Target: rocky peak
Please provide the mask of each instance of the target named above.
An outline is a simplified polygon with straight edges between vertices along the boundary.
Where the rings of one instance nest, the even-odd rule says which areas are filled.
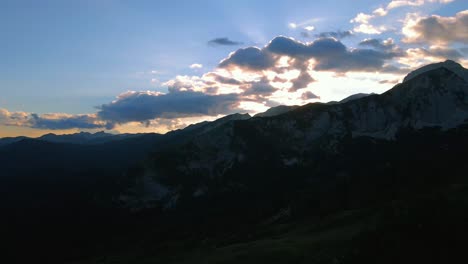
[[[461,78],[468,82],[468,71],[465,69],[458,63],[454,61],[450,60],[446,60],[446,61],[438,63],[430,64],[420,68],[410,73],[405,77],[403,82],[406,82],[424,73],[434,70],[441,69],[445,69],[450,71],[454,73],[460,77]]]

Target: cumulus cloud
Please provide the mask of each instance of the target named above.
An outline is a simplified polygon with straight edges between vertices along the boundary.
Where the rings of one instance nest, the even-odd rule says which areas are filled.
[[[409,14],[405,20],[405,23],[402,32],[405,37],[402,41],[409,43],[420,43],[443,44],[458,42],[466,44],[468,43],[468,10],[457,13],[454,17],[446,17],[435,15],[424,17],[420,17],[416,14]]]
[[[239,99],[237,94],[229,94],[211,95],[200,92],[186,91],[176,91],[165,94],[157,92],[137,92],[131,91],[118,96],[116,100],[110,103],[100,106],[97,114],[99,118],[110,123],[144,122],[148,120],[159,118],[164,118],[168,119],[173,118],[193,116],[212,116],[222,114],[228,114],[240,110],[238,107]]]
[[[385,61],[399,56],[401,54],[391,51],[384,51],[369,49],[349,49],[340,41],[333,38],[321,38],[309,43],[303,43],[290,38],[280,36],[272,40],[267,46],[262,49],[254,48],[246,48],[253,49],[246,53],[246,49],[241,49],[233,53],[226,59],[221,62],[219,66],[222,68],[235,66],[252,70],[276,70],[275,66],[278,60],[282,56],[287,56],[295,59],[295,65],[303,65],[308,66],[310,60],[314,59],[313,69],[342,72],[353,71],[380,71],[385,63]],[[257,61],[253,58],[259,58]]]
[[[39,115],[32,113],[30,121],[30,126],[34,128],[45,129],[58,130],[73,129],[71,128],[88,129],[102,128],[106,127],[106,123],[99,120],[95,114],[82,114],[78,115],[60,114],[47,114]]]
[[[388,11],[383,8],[378,8],[374,10],[373,13],[374,15],[379,16],[386,16],[388,13]]]
[[[370,23],[371,20],[377,16],[381,16],[381,14],[385,13],[386,15],[386,11],[382,9],[382,10],[377,11],[373,11],[379,13],[374,15],[370,14],[360,13],[353,19],[349,22],[357,24],[352,31],[366,34],[380,34],[388,29],[384,26],[376,26]]]
[[[315,81],[310,75],[310,74],[305,71],[302,71],[298,77],[292,81],[292,85],[289,91],[293,92],[298,90],[300,89],[307,88],[307,86],[311,83]]]
[[[272,67],[275,60],[268,54],[261,49],[256,47],[249,47],[247,48],[240,49],[232,53],[218,65],[223,68],[233,65],[243,68],[254,70],[260,70]]]
[[[418,67],[430,63],[438,62],[443,60],[450,59],[456,61],[460,61],[464,56],[457,50],[452,48],[441,46],[432,46],[428,48],[410,48],[405,51],[405,56],[398,58],[400,62],[407,65],[411,65],[413,68]]]
[[[393,0],[388,3],[385,7],[380,7],[376,9],[370,14],[363,13],[359,13],[349,22],[356,24],[353,30],[360,33],[373,35],[377,35],[382,33],[388,30],[388,28],[384,26],[377,26],[370,22],[378,17],[382,17],[387,15],[391,10],[396,8],[408,6],[411,7],[416,7],[424,5],[428,3],[437,3],[444,4],[452,2],[454,0]]]
[[[216,38],[209,41],[208,42],[209,45],[214,46],[235,46],[244,44],[242,42],[230,40],[230,39],[226,37],[221,37],[223,38]]]
[[[428,3],[438,3],[445,4],[455,1],[453,0],[392,0],[387,6],[387,10],[395,9],[395,8],[407,6],[413,6],[418,7],[416,6],[421,6]]]
[[[39,114],[23,112],[10,112],[5,109],[0,109],[0,125],[10,126],[27,127],[40,129],[61,130],[76,128],[83,129],[106,128],[106,123],[97,118],[96,114],[86,114],[76,115],[57,113],[39,115]]]
[[[349,22],[354,23],[368,24],[373,17],[374,19],[374,16],[369,14],[367,14],[360,12],[362,13],[358,13],[358,15]]]
[[[205,75],[205,76],[213,78],[215,82],[222,84],[235,85],[241,85],[242,83],[241,81],[234,78],[223,76],[213,72],[211,72]]]
[[[309,91],[305,91],[307,92],[302,93],[301,98],[304,100],[319,99],[320,99],[320,97]]]
[[[244,92],[243,91],[243,95],[248,96],[253,95],[255,99],[256,98],[264,98],[264,97],[272,95],[277,89],[272,86],[267,78],[263,77],[260,81],[253,82],[246,86],[246,88]]]
[[[385,40],[375,39],[367,38],[369,39],[365,39],[358,44],[361,46],[366,46],[374,48],[380,50],[391,50],[395,49],[396,46],[393,39],[389,38]]]
[[[316,35],[314,35],[318,38],[332,38],[341,39],[349,37],[353,35],[352,31],[350,30],[343,31],[339,30],[338,31],[334,31],[322,32]]]
[[[393,0],[395,1],[391,1],[387,6],[387,10],[395,9],[396,8],[406,6],[420,6],[424,4],[426,2],[423,0],[417,0],[413,1],[403,0]]]
[[[30,118],[30,114],[25,112],[11,112],[6,109],[1,109],[0,107],[0,125],[11,126],[24,126],[29,123]]]
[[[189,68],[194,69],[199,69],[203,68],[203,65],[202,64],[194,63],[195,64],[191,64],[189,67]]]

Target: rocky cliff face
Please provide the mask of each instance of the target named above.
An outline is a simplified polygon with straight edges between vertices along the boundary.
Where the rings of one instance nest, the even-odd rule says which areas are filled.
[[[372,95],[338,104],[322,104],[316,103],[303,106],[278,116],[255,118],[225,122],[196,137],[183,147],[153,156],[145,170],[145,176],[151,175],[150,179],[157,182],[158,186],[165,186],[165,198],[159,194],[151,196],[161,200],[170,201],[170,206],[175,205],[182,188],[182,182],[189,182],[194,196],[205,193],[209,189],[206,182],[222,178],[227,182],[231,171],[245,163],[260,162],[264,160],[283,167],[291,167],[314,163],[311,153],[321,151],[325,153],[338,153],[342,140],[363,136],[387,140],[394,140],[402,129],[420,129],[426,127],[439,127],[443,129],[453,128],[465,123],[468,119],[468,71],[451,60],[441,63],[427,66],[409,74],[401,84],[381,95]]]

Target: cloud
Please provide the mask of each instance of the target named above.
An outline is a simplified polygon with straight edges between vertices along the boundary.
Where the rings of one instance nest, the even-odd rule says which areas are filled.
[[[455,61],[459,61],[464,57],[458,50],[447,47],[439,46],[432,46],[428,48],[410,48],[405,51],[405,56],[399,57],[399,61],[404,64],[409,65],[413,68],[419,67],[424,65],[430,63],[438,62],[443,60],[450,59]]]
[[[462,58],[463,56],[458,50],[450,48],[433,46],[428,49],[421,48],[419,49],[425,56],[429,56],[434,57],[440,59],[446,59],[457,60]]]
[[[387,10],[395,9],[396,8],[406,6],[420,6],[424,4],[426,2],[423,0],[417,0],[413,1],[403,0],[393,0],[395,1],[391,1],[387,6]]]
[[[398,0],[393,0],[388,3],[385,7],[380,7],[376,9],[370,14],[363,13],[359,13],[349,22],[356,24],[353,30],[360,33],[373,35],[382,33],[388,30],[388,28],[384,26],[377,26],[371,23],[371,21],[378,17],[382,17],[385,16],[393,9],[406,6],[410,6],[415,7],[424,5],[428,3],[437,3],[444,4],[452,2],[453,0]]]
[[[398,79],[395,79],[391,80],[383,80],[379,81],[379,84],[395,84],[399,83],[399,80]]]
[[[25,126],[29,123],[30,115],[29,113],[23,112],[11,112],[6,109],[1,109],[0,107],[0,125],[11,126]]]
[[[77,128],[82,129],[89,129],[102,128],[106,127],[106,123],[98,120],[96,115],[94,114],[68,115],[70,114],[47,114],[41,115],[35,114],[31,114],[30,127],[41,129],[62,130]]]
[[[194,69],[199,69],[203,68],[203,65],[201,64],[196,63],[191,65],[190,64],[189,68]]]
[[[374,15],[379,16],[386,16],[388,13],[388,11],[383,8],[378,8],[374,10],[373,13]]]
[[[244,96],[254,95],[254,97],[259,98],[264,98],[264,97],[272,95],[277,89],[270,85],[269,81],[267,78],[263,78],[259,81],[250,83],[246,88],[244,92],[243,93]]]
[[[367,14],[360,12],[362,13],[358,13],[358,15],[349,22],[354,23],[368,24],[371,19],[375,17],[372,15]]]
[[[421,6],[428,3],[436,3],[445,4],[455,1],[453,0],[407,0],[392,0],[387,6],[387,10],[395,9],[395,8],[407,6],[412,6],[414,7]]]
[[[208,82],[202,78],[197,76],[191,76],[181,75],[174,78],[162,84],[167,86],[169,92],[182,92],[186,91],[199,92],[208,93],[213,92],[211,93],[216,93],[217,87],[214,85],[217,83]]]
[[[207,74],[204,76],[211,77],[216,81],[216,82],[221,84],[236,85],[241,85],[242,83],[242,82],[234,78],[228,77],[223,76],[213,72],[211,72]]]
[[[304,100],[319,99],[320,99],[320,97],[309,91],[305,91],[307,92],[302,93],[301,98]]]
[[[373,25],[369,24],[360,24],[360,25],[355,27],[354,30],[356,32],[372,35],[377,35],[381,34],[388,29],[384,26],[381,26],[377,27]]]
[[[361,46],[366,46],[374,48],[378,50],[391,50],[395,48],[396,47],[393,39],[389,38],[386,40],[384,40],[368,38],[369,39],[365,39],[358,44]]]
[[[175,130],[178,129],[182,129],[188,126],[189,125],[182,122],[181,123],[181,119],[165,119],[159,118],[157,119],[148,121],[144,124],[148,127],[156,127],[161,128],[167,131]]]
[[[310,74],[305,71],[302,71],[298,77],[292,81],[292,85],[293,84],[289,90],[289,91],[293,92],[296,91],[300,89],[307,88],[307,86],[311,83],[315,81],[310,75]]]
[[[212,40],[208,41],[208,44],[212,46],[233,46],[242,45],[243,43],[244,42],[233,41],[226,37],[221,37],[223,38],[216,38]]]
[[[382,16],[387,14],[385,10],[381,8],[376,10],[375,10],[373,15],[370,14],[360,13],[353,19],[349,21],[358,25],[354,27],[353,31],[355,32],[372,35],[373,34],[380,34],[388,29],[384,26],[375,26],[369,22],[377,16]]]
[[[343,72],[352,71],[378,71],[383,69],[383,66],[387,60],[400,56],[398,52],[367,49],[358,49],[348,50],[346,46],[338,40],[331,38],[321,38],[309,43],[303,43],[290,38],[281,36],[273,39],[267,46],[262,49],[254,48],[241,49],[233,53],[226,59],[221,62],[219,67],[223,68],[235,66],[251,70],[268,70],[279,71],[275,66],[281,56],[287,56],[296,59],[294,66],[303,72],[310,64],[309,60],[313,59],[316,63],[312,66],[314,70],[319,70]]]
[[[420,17],[416,14],[410,14],[406,17],[404,26],[402,32],[405,37],[403,41],[407,43],[420,43],[441,44],[445,44],[457,42],[467,44],[468,42],[468,10],[465,10],[458,13],[453,17],[444,17],[436,15],[425,17]]]
[[[322,32],[316,35],[314,35],[318,38],[330,38],[343,39],[347,37],[349,37],[353,35],[352,31],[348,30],[344,31],[339,30],[337,31]]]
[[[288,24],[288,27],[292,29],[296,29],[298,28],[303,29],[307,31],[311,31],[315,30],[315,27],[311,25],[320,21],[324,19],[320,18],[313,18],[302,22],[298,23],[293,22]]]
[[[238,108],[239,100],[239,94],[231,94],[211,95],[200,92],[186,91],[171,92],[166,94],[148,91],[146,92],[137,92],[131,91],[120,95],[112,103],[101,105],[97,114],[99,118],[110,123],[144,122],[148,120],[159,118],[169,119],[173,118],[195,116],[212,116],[232,113],[241,110]]]
[[[240,49],[232,53],[225,59],[219,64],[219,67],[224,68],[234,65],[239,67],[254,70],[260,70],[272,67],[274,62],[274,60],[271,55],[256,47],[250,47],[246,48]]]
[[[10,112],[5,109],[0,109],[0,125],[11,126],[25,127],[41,129],[62,130],[75,128],[84,129],[89,129],[102,128],[106,127],[106,123],[97,118],[96,114],[84,114],[76,115],[57,113],[39,115],[39,114],[23,112]]]

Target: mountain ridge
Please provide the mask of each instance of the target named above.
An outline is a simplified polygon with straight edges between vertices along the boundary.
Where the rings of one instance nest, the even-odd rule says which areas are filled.
[[[206,133],[193,138],[180,148],[154,155],[146,164],[145,175],[150,175],[149,179],[164,187],[167,198],[163,198],[146,193],[143,203],[148,204],[152,200],[171,201],[172,206],[182,187],[163,183],[173,177],[172,182],[181,175],[197,178],[189,175],[201,173],[207,179],[223,179],[239,166],[248,161],[263,156],[276,160],[276,166],[285,167],[308,166],[314,161],[307,157],[319,151],[333,155],[339,153],[343,142],[350,138],[369,137],[378,140],[394,141],[402,130],[440,127],[444,131],[463,125],[468,118],[468,83],[457,74],[445,67],[435,67],[409,79],[380,95],[371,95],[337,104],[314,103],[305,105],[279,115],[228,122]],[[206,190],[204,180],[198,178],[199,186],[193,191]]]

